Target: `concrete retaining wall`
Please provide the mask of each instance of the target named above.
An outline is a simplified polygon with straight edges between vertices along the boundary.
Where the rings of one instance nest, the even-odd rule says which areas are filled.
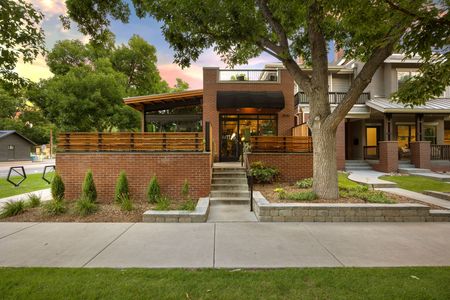
[[[143,222],[171,223],[197,223],[206,222],[209,212],[209,198],[200,198],[198,202],[194,211],[184,211],[182,210],[164,211],[149,210],[143,213]]]

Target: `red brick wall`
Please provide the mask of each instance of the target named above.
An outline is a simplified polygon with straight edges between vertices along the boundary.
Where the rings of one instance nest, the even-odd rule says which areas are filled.
[[[379,141],[379,163],[372,165],[373,169],[382,172],[388,172],[386,173],[394,172],[398,170],[398,141]]]
[[[262,161],[265,165],[274,167],[278,169],[280,173],[279,181],[284,182],[294,182],[301,179],[305,178],[309,178],[313,176],[313,154],[301,153],[248,153],[248,160],[250,164],[256,161]]]
[[[291,128],[295,125],[294,116],[295,118],[294,95],[294,82],[288,71],[284,69],[280,69],[281,75],[280,82],[263,82],[238,82],[228,83],[218,82],[218,74],[219,68],[203,68],[203,122],[209,121],[212,126],[212,136],[215,147],[214,158],[218,160],[220,140],[219,142],[219,112],[217,111],[216,100],[217,91],[282,91],[285,99],[285,108],[277,113],[278,117],[278,135],[283,136],[291,136]],[[231,112],[229,111],[225,113],[244,113],[243,111],[237,112]],[[265,113],[256,111],[252,113]]]
[[[337,169],[340,170],[345,170],[345,140],[346,142],[345,133],[345,118],[339,125],[337,129],[336,136],[336,151]]]
[[[127,174],[131,196],[136,201],[146,201],[146,192],[148,184],[152,176],[157,175],[162,193],[174,198],[180,197],[183,183],[186,178],[190,185],[191,197],[196,198],[208,196],[210,191],[210,179],[211,173],[209,153],[57,153],[56,158],[56,168],[64,182],[66,190],[66,198],[72,201],[80,196],[82,183],[87,170],[92,169],[100,203],[113,201],[114,190],[118,175],[123,169]]]
[[[430,169],[435,172],[450,172],[450,162],[448,161],[431,161],[431,167]]]
[[[411,159],[411,163],[414,164],[416,168],[421,168],[430,169],[431,167],[431,157],[430,159],[431,151],[431,146],[430,148],[431,142],[429,141],[418,141],[410,143]]]

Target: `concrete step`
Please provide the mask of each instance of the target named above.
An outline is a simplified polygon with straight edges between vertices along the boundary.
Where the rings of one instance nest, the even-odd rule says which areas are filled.
[[[218,191],[212,190],[211,193],[211,198],[223,198],[221,197],[230,198],[242,198],[246,197],[250,198],[250,192],[248,191]]]
[[[214,167],[213,165],[213,172],[216,171],[236,171],[240,172],[241,171],[245,171],[245,168],[243,167]]]
[[[211,184],[211,190],[214,191],[248,191],[248,185],[246,184],[238,184],[227,183],[223,184]]]
[[[407,168],[399,167],[398,172],[401,173],[406,174],[423,173],[430,173],[432,172],[428,169],[412,168]]]
[[[399,164],[399,168],[414,168],[416,167],[412,164]]]
[[[210,200],[210,205],[214,206],[215,205],[219,205],[236,204],[249,205],[250,203],[250,197],[211,197]]]
[[[210,207],[209,215],[207,222],[213,223],[226,222],[257,222],[257,219],[254,213],[250,211],[249,205],[243,205],[235,204],[233,205],[215,205]]]
[[[239,173],[221,172],[216,172],[212,174],[213,179],[220,178],[246,178],[246,173]]]
[[[231,177],[226,177],[220,178],[213,178],[212,180],[212,184],[247,184],[247,179],[244,177],[237,177],[239,178]]]
[[[365,166],[347,166],[344,168],[348,171],[357,170],[372,170],[372,167],[369,165]]]
[[[437,191],[431,191],[428,190],[424,191],[424,194],[434,197],[449,201],[450,201],[450,193],[439,192]]]
[[[365,161],[346,161],[345,165],[348,166],[354,166],[367,165],[369,164]]]

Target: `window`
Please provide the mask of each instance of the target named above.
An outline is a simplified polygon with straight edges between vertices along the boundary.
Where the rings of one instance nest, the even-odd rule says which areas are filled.
[[[15,149],[15,145],[8,145],[8,150],[14,150]]]
[[[419,75],[419,72],[416,70],[397,70],[397,89],[398,89],[411,77]]]
[[[432,145],[433,144],[436,144],[436,126],[424,126],[424,140],[426,141],[430,141]]]

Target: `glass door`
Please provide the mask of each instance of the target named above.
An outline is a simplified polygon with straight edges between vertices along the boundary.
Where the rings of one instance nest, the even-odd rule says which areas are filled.
[[[378,127],[366,127],[366,145],[364,148],[364,159],[378,159],[378,144],[380,132],[380,128]]]
[[[220,161],[237,161],[239,158],[239,134],[238,127],[239,123],[237,116],[233,117],[234,116],[230,116],[226,118],[221,118],[220,129]]]
[[[415,141],[416,139],[416,130],[415,125],[398,125],[397,128],[397,136],[399,151],[399,159],[406,159],[406,160],[410,159],[410,143]]]

